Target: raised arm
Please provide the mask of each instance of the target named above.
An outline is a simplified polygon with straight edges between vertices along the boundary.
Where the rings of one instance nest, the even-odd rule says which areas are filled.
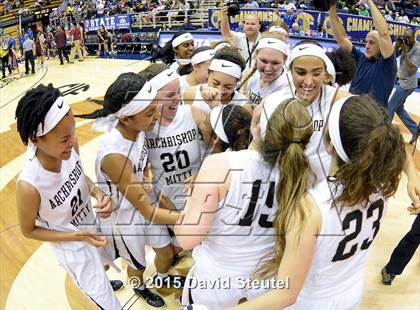
[[[221,1],[221,20],[220,24],[221,28],[221,32],[224,40],[226,40],[230,41],[232,37],[232,34],[229,23],[229,19],[227,13],[228,7],[223,3],[225,2]]]
[[[175,224],[179,216],[179,212],[158,208],[154,208],[151,203],[148,194],[141,183],[134,179],[132,172],[132,162],[126,157],[119,154],[110,154],[103,159],[101,167],[102,171],[111,179],[112,183],[116,185],[119,192],[123,193],[124,197],[148,220],[158,224],[164,224],[171,225]]]
[[[381,13],[372,0],[368,0],[369,7],[370,7],[374,25],[379,34],[379,46],[382,56],[386,59],[390,57],[394,52],[393,46],[390,33],[388,29],[388,26],[384,18]]]
[[[339,46],[345,50],[349,52],[351,52],[353,46],[352,43],[346,36],[345,30],[338,16],[336,9],[336,4],[332,5],[331,6],[329,11],[330,21],[333,33]]]

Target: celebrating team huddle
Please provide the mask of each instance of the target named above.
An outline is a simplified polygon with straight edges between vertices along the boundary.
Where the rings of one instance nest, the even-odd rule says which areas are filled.
[[[29,91],[19,102],[16,113],[18,131],[24,144],[28,145],[28,158],[18,179],[17,201],[20,224],[25,237],[50,242],[58,261],[79,288],[101,309],[121,309],[122,305],[113,292],[113,282],[108,279],[105,267],[114,266],[117,257],[127,262],[127,276],[140,278],[140,284],[132,289],[149,305],[157,308],[165,306],[163,298],[145,285],[146,245],[155,251],[153,282],[183,288],[181,306],[203,309],[266,309],[288,307],[298,309],[358,309],[363,294],[364,268],[373,242],[387,211],[388,200],[397,190],[401,174],[413,175],[414,164],[406,152],[403,138],[386,113],[370,96],[348,94],[343,86],[352,80],[356,65],[349,53],[341,49],[328,53],[314,41],[303,41],[290,48],[282,26],[274,25],[260,39],[255,51],[254,66],[245,70],[247,60],[228,42],[220,42],[214,46],[194,49],[194,38],[189,32],[178,32],[167,44],[169,63],[152,64],[140,72],[123,73],[107,88],[101,109],[88,114],[74,116],[57,88],[41,85]],[[96,184],[85,175],[75,132],[75,117],[94,119],[93,129],[102,132],[95,162]],[[192,250],[193,264],[185,278],[167,273],[180,253]],[[410,211],[417,214],[420,209],[415,205]]]

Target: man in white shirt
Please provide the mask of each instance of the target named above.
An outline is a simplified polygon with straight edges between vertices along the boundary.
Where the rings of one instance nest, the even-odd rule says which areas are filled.
[[[289,0],[285,0],[284,2],[285,2],[284,4],[280,4],[279,7],[279,8],[287,10],[288,9],[292,9],[294,11],[297,9],[294,3]]]
[[[254,67],[255,61],[256,48],[258,44],[258,40],[260,39],[260,29],[261,25],[258,17],[254,15],[248,15],[244,23],[244,33],[239,33],[231,31],[227,14],[228,7],[222,3],[221,10],[221,20],[220,24],[221,28],[221,32],[224,40],[229,41],[234,47],[238,48],[240,53],[246,62],[246,67]]]

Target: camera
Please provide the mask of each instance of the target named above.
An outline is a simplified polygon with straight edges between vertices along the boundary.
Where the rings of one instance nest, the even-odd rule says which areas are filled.
[[[402,44],[408,45],[408,41],[406,37],[401,35],[399,36],[397,36],[396,41],[397,43]]]
[[[227,13],[228,16],[235,16],[239,14],[240,12],[240,4],[238,0],[225,0],[224,3],[228,8]],[[219,4],[216,5],[219,6]]]

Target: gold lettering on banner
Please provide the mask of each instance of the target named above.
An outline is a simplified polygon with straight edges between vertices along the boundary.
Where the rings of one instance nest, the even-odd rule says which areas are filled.
[[[315,25],[314,24],[314,16],[313,16],[310,14],[303,12],[302,12],[298,14],[296,18],[296,23],[301,24],[300,22],[302,19],[303,30],[306,32],[310,30],[311,26]]]

